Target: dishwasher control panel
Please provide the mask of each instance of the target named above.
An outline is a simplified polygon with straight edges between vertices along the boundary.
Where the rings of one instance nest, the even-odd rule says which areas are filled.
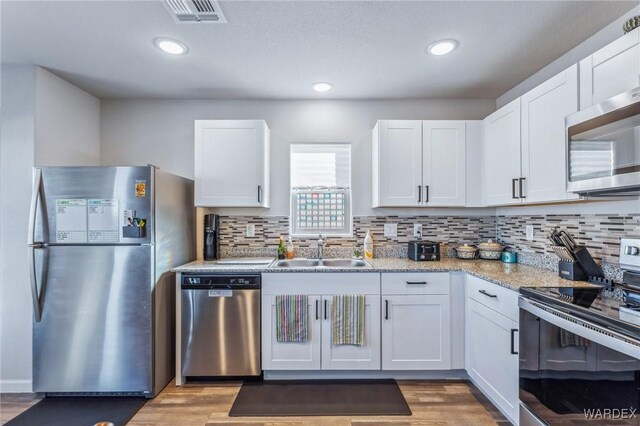
[[[182,276],[182,289],[209,288],[260,288],[261,282],[261,276],[258,274],[201,274],[194,275],[191,274]]]

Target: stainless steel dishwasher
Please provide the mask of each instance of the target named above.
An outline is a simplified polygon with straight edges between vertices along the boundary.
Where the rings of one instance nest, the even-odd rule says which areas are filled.
[[[261,375],[260,338],[260,300],[261,276],[257,274],[184,274],[181,285],[182,301],[181,336],[182,374],[186,380],[211,377],[226,377],[257,376]]]

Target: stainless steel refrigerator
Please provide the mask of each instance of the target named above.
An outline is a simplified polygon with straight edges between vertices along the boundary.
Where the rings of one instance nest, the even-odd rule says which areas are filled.
[[[28,238],[30,250],[30,275],[35,314],[33,332],[33,392],[55,394],[83,394],[90,393],[155,396],[174,376],[175,280],[170,268],[195,259],[193,181],[149,167],[49,167],[35,168]]]

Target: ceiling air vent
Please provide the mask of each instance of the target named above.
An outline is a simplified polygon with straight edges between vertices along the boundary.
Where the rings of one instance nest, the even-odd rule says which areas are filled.
[[[213,23],[227,23],[226,19],[217,1],[209,0],[165,0],[164,2],[167,7],[176,21],[182,23],[194,23],[198,22]]]

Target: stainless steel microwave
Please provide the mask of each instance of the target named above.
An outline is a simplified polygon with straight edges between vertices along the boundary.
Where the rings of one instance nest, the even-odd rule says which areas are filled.
[[[601,103],[566,117],[567,191],[586,195],[628,194],[633,195],[640,194],[640,86]]]

